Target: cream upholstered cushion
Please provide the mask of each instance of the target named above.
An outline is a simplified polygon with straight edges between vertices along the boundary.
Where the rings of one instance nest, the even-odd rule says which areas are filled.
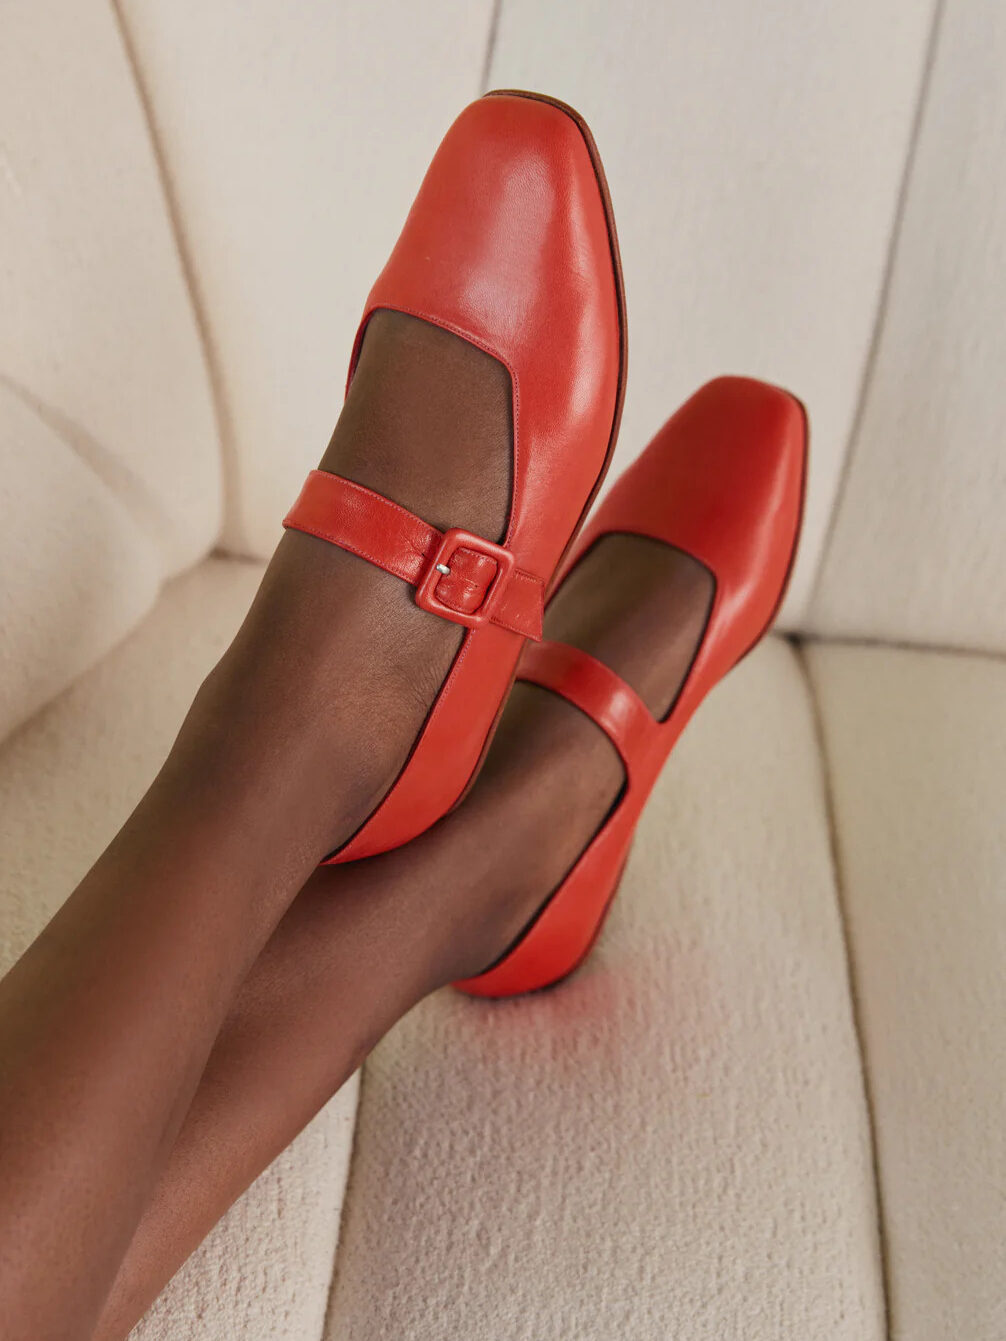
[[[878,1172],[894,1337],[908,1341],[992,1341],[1006,1335],[1006,1299],[1002,1251],[1006,1209],[1006,663],[992,658],[942,653],[819,645],[808,654],[813,686],[819,699],[834,807],[838,866],[853,961],[853,977],[877,1136]]]
[[[365,1067],[358,1129],[327,1332],[328,1341],[391,1336],[428,1341],[461,1335],[474,1341],[601,1340],[637,1341],[820,1338],[877,1341],[884,1335],[882,1287],[869,1137],[813,715],[800,665],[787,645],[772,640],[720,687],[688,729],[643,819],[619,898],[595,954],[575,977],[554,991],[507,1003],[476,1002],[447,991],[423,1003],[381,1043]]]
[[[838,6],[801,1],[610,5],[572,0],[503,0],[489,83],[547,89],[581,108],[593,127],[608,171],[622,246],[629,314],[629,384],[616,469],[633,458],[673,409],[703,381],[724,372],[752,375],[786,385],[810,405],[813,436],[807,518],[799,562],[782,618],[786,628],[800,627],[826,538],[829,516],[860,394],[926,59],[932,0],[849,0]]]
[[[0,738],[93,664],[149,611],[155,600],[163,572],[153,543],[126,504],[36,409],[0,381],[0,547],[3,575],[0,581]]]
[[[151,606],[161,580],[197,561],[216,541],[221,513],[220,456],[205,364],[144,113],[111,5],[48,0],[16,0],[3,6],[0,57],[0,624],[0,738],[123,637]]]
[[[316,465],[339,412],[353,338],[367,293],[394,243],[433,149],[462,105],[479,95],[483,58],[492,18],[492,0],[429,0],[424,4],[338,4],[328,0],[258,0],[252,8],[243,0],[173,0],[169,3],[123,0],[120,7],[179,214],[182,244],[190,262],[196,300],[208,330],[223,434],[228,500],[223,542],[234,551],[267,557],[278,539],[281,519],[309,469]]]
[[[808,623],[823,634],[1006,652],[1006,312],[1006,6],[999,0],[958,0],[944,6],[910,174],[871,374],[865,382],[861,422],[850,446],[847,483],[837,502],[835,528]]]
[[[235,630],[258,583],[260,568],[244,563],[211,560],[170,585],[141,629],[0,747],[0,972],[4,971],[44,924],[114,833],[155,772],[200,681]],[[235,1207],[173,1283],[136,1335],[144,1341],[192,1341],[192,1337],[293,1341],[321,1335],[355,1114],[356,1085],[352,1081]]]

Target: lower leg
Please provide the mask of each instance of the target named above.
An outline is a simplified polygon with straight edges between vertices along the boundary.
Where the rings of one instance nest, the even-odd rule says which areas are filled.
[[[311,537],[293,533],[283,539],[242,630],[197,697],[167,763],[119,836],[0,986],[0,1279],[6,1339],[87,1337],[195,1091],[236,989],[298,890],[325,852],[350,836],[394,780],[455,653],[461,631],[416,608],[405,585],[361,560]],[[431,503],[420,482],[437,477],[439,498],[453,522],[496,535],[505,523],[509,460],[509,384],[488,355],[422,324],[380,313],[366,339],[356,378],[325,462],[418,508]],[[449,471],[445,482],[430,466],[470,461],[473,445],[484,469]]]
[[[318,872],[294,904],[243,985],[215,1048],[164,1175],[149,1203],[102,1317],[95,1341],[119,1341],[230,1204],[338,1088],[387,1029],[429,991],[483,969],[509,945],[576,859],[618,795],[622,766],[606,738],[573,707],[541,689],[518,685],[484,769],[465,805],[418,841],[378,859]],[[546,633],[582,645],[624,675],[658,716],[666,711],[691,662],[712,593],[708,575],[688,558],[640,538],[617,537],[603,542],[575,570],[548,611]]]
[[[462,896],[451,847],[449,821],[410,846],[386,857],[320,871],[296,900],[246,980],[221,1032],[167,1165],[147,1205],[94,1335],[95,1339],[123,1338],[224,1211],[349,1077],[379,1038],[416,1002],[450,976],[435,919],[457,915],[457,906],[443,896],[448,889]]]
[[[8,1338],[64,1337],[67,1319],[95,1314],[132,1231],[152,1179],[171,1146],[233,992],[305,874],[305,859],[269,826],[261,826],[258,789],[209,779],[209,769],[192,771],[172,760],[114,843],[0,986],[0,1289]]]

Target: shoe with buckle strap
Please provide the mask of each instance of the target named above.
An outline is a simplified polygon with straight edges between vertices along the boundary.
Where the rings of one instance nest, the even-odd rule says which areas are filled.
[[[393,501],[353,481],[322,470],[312,471],[284,524],[332,543],[412,584],[417,606],[466,630],[458,651],[398,779],[360,829],[328,862],[359,860],[402,845],[432,825],[456,804],[474,779],[492,737],[526,640],[541,638],[545,595],[602,482],[614,448],[624,393],[626,363],[624,297],[616,233],[604,173],[589,129],[574,110],[541,95],[501,90],[471,104],[452,125],[428,170],[398,242],[368,298],[349,369],[352,380],[369,318],[384,309],[420,318],[474,344],[507,367],[512,389],[512,489],[506,533],[498,544],[456,527],[441,531]]]
[[[692,663],[665,718],[657,720],[633,688],[605,664],[579,648],[547,640],[526,646],[516,678],[555,692],[588,716],[610,739],[622,761],[626,782],[606,819],[565,878],[514,945],[484,973],[454,984],[470,996],[511,997],[552,985],[570,975],[590,953],[616,893],[642,809],[674,744],[705,695],[768,631],[782,601],[796,553],[803,508],[807,451],[807,425],[803,406],[788,393],[748,378],[721,378],[704,386],[672,417],[636,462],[620,477],[586,527],[562,573],[563,579],[605,535],[630,534],[658,540],[699,561],[713,577],[713,599]]]

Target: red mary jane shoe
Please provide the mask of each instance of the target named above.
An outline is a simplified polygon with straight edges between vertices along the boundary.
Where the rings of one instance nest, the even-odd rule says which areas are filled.
[[[470,342],[505,364],[512,383],[513,485],[507,530],[500,545],[456,528],[441,532],[387,498],[329,472],[313,471],[284,524],[330,541],[414,585],[416,603],[432,615],[464,626],[464,639],[402,771],[374,813],[329,862],[365,858],[403,844],[427,829],[457,802],[475,776],[490,741],[526,639],[540,638],[544,595],[603,479],[616,439],[626,377],[624,304],[618,247],[605,179],[590,132],[575,111],[538,95],[500,91],[471,104],[455,121],[434,157],[392,255],[369,295],[348,372],[351,381],[368,320],[380,308],[421,318]]]
[[[564,570],[562,577],[606,534],[627,533],[655,538],[699,560],[713,576],[715,587],[710,613],[691,667],[666,718],[656,721],[634,690],[609,668],[585,652],[561,643],[543,642],[527,647],[516,677],[559,693],[590,717],[610,738],[625,765],[625,786],[615,808],[522,938],[498,963],[480,975],[455,985],[472,996],[512,996],[548,986],[570,974],[590,952],[615,894],[641,811],[675,742],[706,693],[764,636],[780,606],[795,555],[802,516],[807,447],[806,417],[800,403],[782,390],[744,378],[721,378],[706,385],[671,418],[640,458],[623,474],[586,527]]]

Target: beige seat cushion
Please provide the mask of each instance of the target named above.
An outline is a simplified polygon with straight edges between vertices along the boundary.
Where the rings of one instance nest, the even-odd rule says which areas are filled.
[[[147,532],[119,497],[33,408],[0,381],[0,702],[0,739],[93,664],[145,616],[155,602],[162,574],[158,556]]]
[[[790,386],[810,407],[813,431],[807,519],[801,553],[783,615],[786,625],[799,628],[819,560],[862,385],[926,56],[934,0],[847,0],[839,6],[782,0],[766,5],[744,1],[583,6],[582,0],[503,0],[489,83],[547,90],[579,107],[590,121],[608,170],[622,245],[629,309],[630,376],[616,470],[633,458],[672,410],[703,381],[722,372],[750,374]]]
[[[882,1212],[894,1336],[901,1341],[989,1341],[1006,1335],[1006,1296],[1002,1270],[1006,1206],[1006,765],[1006,664],[993,658],[908,651],[819,646],[809,654],[814,685],[819,695],[835,803],[839,865],[854,965],[854,978],[876,1127]]]
[[[119,641],[151,608],[161,581],[198,561],[218,539],[222,498],[220,454],[207,370],[147,122],[112,5],[57,0],[11,0],[0,16],[0,616],[0,739]]]
[[[119,826],[156,770],[201,679],[237,627],[261,574],[258,566],[220,560],[208,562],[169,586],[148,619],[111,655],[0,747],[0,972],[6,969],[58,906]],[[242,1199],[178,1277],[138,1333],[145,1341],[191,1341],[195,1336],[221,1341],[226,1337],[297,1341],[321,1335],[355,1112],[355,1084],[351,1083]]]
[[[118,7],[130,41],[173,197],[208,336],[221,412],[226,480],[225,546],[266,558],[278,539],[281,518],[324,447],[339,410],[353,339],[367,293],[388,256],[436,144],[460,108],[477,95],[493,14],[492,0],[428,0],[423,4],[343,4],[315,0],[292,7],[287,0],[168,0],[123,0]]]
[[[911,166],[887,293],[883,296],[872,368],[866,380],[858,430],[849,450],[846,484],[837,501],[833,533],[806,626],[823,635],[1006,652],[1006,455],[1002,436],[1006,412],[1006,321],[1006,175],[1002,167],[1006,151],[1006,9],[1001,0],[959,0],[942,5],[930,79],[920,114],[917,149]]]
[[[816,1338],[880,1341],[884,1328],[870,1143],[831,858],[819,754],[803,674],[789,646],[773,640],[745,662],[713,696],[686,734],[646,814],[619,898],[595,955],[575,978],[553,991],[509,1004],[479,1003],[446,991],[425,1002],[384,1040],[366,1065],[357,1138],[327,1333],[328,1341],[391,1337],[430,1341],[462,1336],[473,1341],[668,1341],[805,1341]]]

